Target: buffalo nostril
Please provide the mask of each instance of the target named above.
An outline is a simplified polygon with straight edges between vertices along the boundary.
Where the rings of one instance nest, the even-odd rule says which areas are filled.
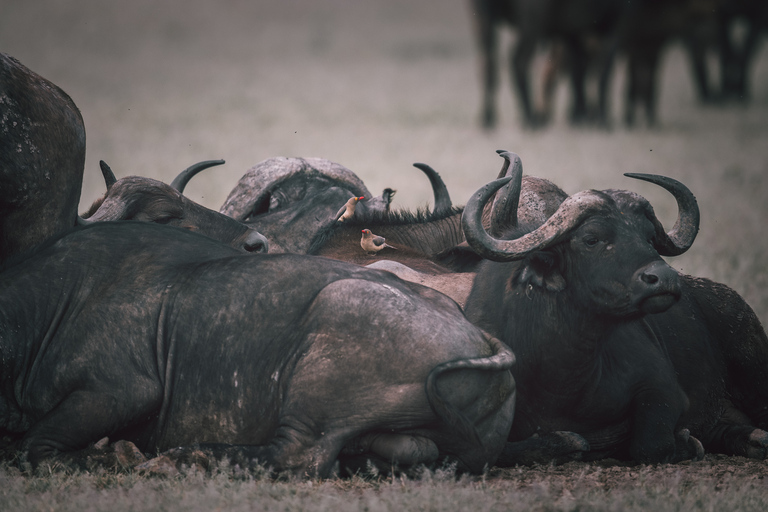
[[[255,253],[267,253],[269,246],[267,239],[259,233],[254,231],[245,241],[243,244],[243,248],[246,252]]]
[[[653,285],[659,282],[659,277],[655,274],[645,272],[641,274],[641,279],[647,284]]]
[[[255,243],[251,244],[245,244],[244,248],[246,252],[259,253],[263,253],[267,252],[267,249],[265,244],[261,243]]]

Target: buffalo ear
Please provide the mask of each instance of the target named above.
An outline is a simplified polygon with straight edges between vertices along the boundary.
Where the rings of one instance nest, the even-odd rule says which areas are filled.
[[[517,276],[517,282],[521,285],[525,287],[529,286],[543,288],[549,291],[558,292],[566,288],[566,282],[559,268],[556,255],[548,251],[536,251],[525,258]]]

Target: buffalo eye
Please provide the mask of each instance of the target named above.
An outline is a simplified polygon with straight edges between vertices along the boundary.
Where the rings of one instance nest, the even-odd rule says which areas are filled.
[[[583,241],[586,246],[591,248],[596,246],[599,242],[600,241],[598,237],[593,235],[588,235],[583,238]]]
[[[172,216],[161,216],[154,219],[154,222],[158,224],[168,224],[173,221],[176,218]]]

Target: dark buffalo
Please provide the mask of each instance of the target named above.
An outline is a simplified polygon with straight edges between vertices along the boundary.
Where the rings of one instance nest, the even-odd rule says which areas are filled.
[[[758,50],[760,37],[768,28],[768,4],[763,0],[721,0],[717,2],[718,42],[720,53],[721,88],[720,92],[722,99],[746,102],[750,96],[749,80],[754,57]],[[734,32],[740,22],[745,25],[746,33],[741,41],[737,41]]]
[[[625,3],[607,0],[473,0],[471,6],[482,60],[481,69],[483,88],[482,123],[485,128],[494,128],[496,121],[495,95],[498,82],[498,63],[497,44],[498,30],[505,25],[515,27],[517,34],[510,60],[512,78],[523,113],[524,121],[528,126],[539,127],[549,120],[534,109],[530,87],[530,67],[537,45],[544,41],[553,41],[563,43],[561,47],[567,54],[564,59],[568,62],[573,93],[573,104],[570,115],[571,121],[577,123],[585,121],[589,117],[585,91],[586,72],[590,60],[599,61],[597,121],[602,122],[606,120],[606,105],[608,82],[617,46],[618,29],[625,9]],[[590,48],[592,40],[599,40],[597,57]]]
[[[765,458],[768,436],[762,429],[768,427],[768,339],[753,312],[735,292],[719,284],[678,274],[660,256],[678,255],[690,247],[698,229],[699,212],[694,196],[679,182],[655,175],[628,175],[663,186],[676,196],[681,212],[673,230],[666,234],[646,199],[631,192],[616,190],[580,192],[564,200],[555,214],[539,227],[512,222],[501,238],[491,238],[480,226],[480,208],[490,194],[512,178],[491,183],[476,193],[465,208],[464,226],[470,246],[490,260],[481,265],[466,307],[467,316],[480,327],[506,341],[519,360],[513,372],[520,391],[516,418],[509,439],[520,442],[539,432],[572,431],[582,435],[592,448],[586,457],[626,457],[645,462],[674,461],[703,454],[699,439],[708,450]]]
[[[107,186],[107,191],[104,196],[96,201],[85,215],[86,222],[128,220],[134,220],[162,224],[195,231],[247,252],[267,252],[269,246],[266,238],[255,230],[227,216],[209,209],[185,197],[183,191],[187,183],[194,175],[211,166],[223,164],[223,159],[201,162],[191,166],[180,173],[170,185],[150,178],[135,176],[130,176],[117,180],[108,165],[101,160],[100,164]]]
[[[249,256],[201,235],[154,224],[125,221],[94,223],[54,240],[0,272],[0,351],[3,355],[0,403],[0,434],[23,435],[22,449],[31,464],[78,460],[84,448],[105,436],[130,441],[147,453],[173,449],[169,455],[180,456],[187,444],[249,465],[256,460],[276,470],[323,477],[329,475],[337,459],[367,455],[405,464],[428,463],[448,456],[475,473],[494,463],[504,444],[514,409],[514,382],[509,371],[513,358],[510,351],[467,321],[453,301],[431,289],[405,282],[390,274],[332,260],[300,255]]]
[[[476,268],[481,260],[466,244],[461,226],[462,207],[451,207],[447,190],[438,173],[425,164],[413,164],[429,175],[435,194],[435,210],[431,212],[421,211],[414,213],[407,211],[390,212],[385,214],[371,213],[359,216],[348,222],[331,225],[316,236],[308,252],[313,254],[389,271],[406,280],[434,288],[452,298],[463,308],[470,290]],[[521,219],[541,224],[554,212],[567,195],[553,183],[540,178],[526,176],[522,178],[519,204],[509,204],[505,199],[509,195],[504,191],[484,213],[483,223],[494,232],[503,229],[508,208],[514,207]],[[361,229],[370,229],[397,249],[375,257],[370,256],[360,248]],[[522,172],[522,165],[517,155],[504,151],[497,151],[505,160],[499,178],[516,171]]]
[[[715,44],[717,18],[716,1],[668,0],[641,0],[633,3],[627,12],[629,20],[621,26],[620,46],[627,58],[627,74],[624,111],[624,121],[627,126],[635,125],[637,110],[642,112],[648,125],[654,125],[657,121],[656,114],[659,74],[665,49],[673,42],[681,42],[687,51],[698,96],[704,104],[714,100],[715,95],[709,84],[706,49]]]
[[[359,178],[349,169],[328,160],[316,158],[292,158],[276,157],[261,162],[246,172],[231,192],[219,211],[252,227],[267,237],[272,252],[289,252],[305,255],[314,236],[322,229],[336,222],[336,212],[352,197],[365,197],[357,205],[355,216],[370,211],[388,211],[394,189],[385,189],[382,196],[374,198]]]
[[[407,211],[363,215],[343,224],[338,223],[318,233],[308,253],[389,271],[403,279],[433,288],[449,296],[463,307],[471,288],[475,270],[481,259],[466,243],[461,226],[462,207],[451,207],[447,191],[438,193],[446,187],[435,170],[424,164],[414,164],[429,176],[435,192],[435,205],[444,204],[432,212],[419,211],[415,214]],[[505,200],[510,195],[503,191],[483,213],[483,222],[493,233],[504,229],[509,207],[514,207],[520,218],[528,222],[542,224],[568,195],[548,180],[524,175],[521,184],[522,191],[518,201],[512,204]],[[360,229],[370,229],[398,249],[373,258],[360,248]],[[515,153],[499,150],[499,154],[504,158],[504,164],[499,174],[499,178],[515,172],[522,173],[522,164]]]
[[[0,262],[76,225],[85,159],[85,128],[80,112],[69,96],[54,84],[33,72],[10,56],[0,53]]]

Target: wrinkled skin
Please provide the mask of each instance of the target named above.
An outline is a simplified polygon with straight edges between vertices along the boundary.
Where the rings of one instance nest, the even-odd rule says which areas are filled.
[[[203,452],[248,466],[258,461],[276,470],[311,476],[328,477],[338,457],[367,454],[391,461],[432,462],[436,457],[457,459],[461,468],[479,472],[499,455],[512,420],[515,385],[508,370],[513,360],[511,353],[467,322],[453,302],[430,289],[401,281],[390,274],[309,256],[287,255],[248,256],[203,236],[173,228],[137,222],[102,222],[74,231],[0,273],[0,351],[4,355],[0,402],[0,430],[23,437],[22,448],[32,466],[47,462],[77,462],[82,449],[106,436],[133,442],[141,451],[182,459],[197,448],[173,448],[198,443]]]
[[[0,53],[0,262],[76,225],[85,158],[85,131],[81,114],[69,96],[57,86],[33,72],[8,55]]]
[[[130,176],[121,179],[110,185],[105,195],[92,206],[87,219],[94,222],[125,220],[134,220],[162,224],[195,231],[246,252],[260,253],[267,252],[269,245],[265,237],[253,229],[225,215],[207,208],[187,198],[179,191],[160,181],[144,177]]]

